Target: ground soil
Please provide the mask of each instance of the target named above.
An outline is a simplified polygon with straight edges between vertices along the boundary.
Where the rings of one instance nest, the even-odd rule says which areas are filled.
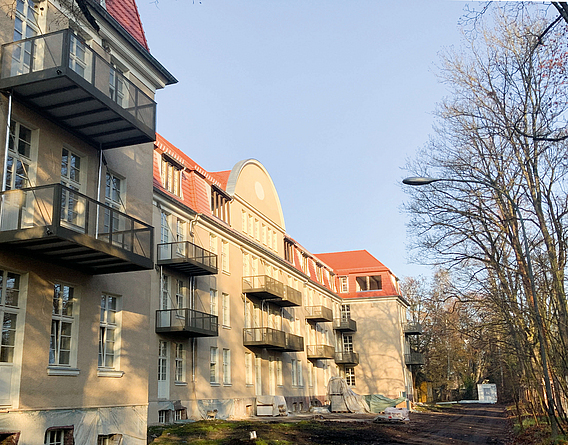
[[[513,444],[510,423],[507,419],[504,406],[468,404],[470,405],[455,405],[441,409],[437,412],[419,412],[411,413],[409,422],[373,422],[374,415],[336,414],[299,415],[282,418],[236,422],[228,429],[221,428],[205,432],[206,426],[196,437],[195,432],[184,436],[180,430],[171,432],[165,438],[166,433],[154,441],[154,445],[172,443],[186,443],[251,444],[338,445],[392,445],[396,444],[419,445],[456,445],[477,444],[508,445]],[[250,431],[255,431],[257,437],[261,442],[250,440]],[[204,439],[212,441],[199,442]],[[197,422],[204,425],[208,422]],[[194,428],[199,425],[193,424]]]

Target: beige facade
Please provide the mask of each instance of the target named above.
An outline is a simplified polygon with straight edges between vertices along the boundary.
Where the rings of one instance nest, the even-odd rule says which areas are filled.
[[[148,367],[151,288],[153,272],[151,212],[152,206],[152,166],[155,104],[151,101],[155,90],[176,80],[147,53],[147,48],[126,31],[112,1],[107,1],[108,10],[96,2],[87,2],[88,17],[74,3],[60,2],[20,0],[1,4],[2,67],[0,73],[0,157],[3,165],[0,216],[0,320],[3,326],[0,347],[0,441],[9,437],[25,444],[115,443],[146,444],[146,418],[148,399]]]

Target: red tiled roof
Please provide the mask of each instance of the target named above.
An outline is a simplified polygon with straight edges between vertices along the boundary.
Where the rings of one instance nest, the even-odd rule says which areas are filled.
[[[214,178],[221,184],[221,188],[226,191],[228,181],[231,171],[232,170],[226,170],[228,171],[214,172],[210,172],[210,175]]]
[[[147,50],[149,51],[149,49],[136,4],[134,0],[106,0],[106,8],[110,15],[117,20],[123,28]]]
[[[375,271],[391,271],[366,250],[357,250],[355,251],[337,252],[329,253],[315,254],[313,255],[334,269],[337,274],[352,272]]]

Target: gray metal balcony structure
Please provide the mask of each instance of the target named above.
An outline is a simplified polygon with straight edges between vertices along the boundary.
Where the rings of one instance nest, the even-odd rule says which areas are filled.
[[[80,39],[71,29],[58,31],[2,45],[0,76],[0,91],[12,92],[17,99],[97,149],[107,149],[155,141],[156,124],[156,102]]]
[[[355,352],[351,351],[341,351],[335,353],[335,360],[336,364],[350,365],[354,366],[359,364],[359,354]]]
[[[218,317],[210,314],[186,308],[182,309],[176,309],[160,310],[156,311],[156,326],[155,331],[159,334],[167,334],[180,338],[203,337],[214,337],[218,336]]]
[[[307,306],[303,309],[305,309],[305,317],[307,321],[312,322],[329,322],[333,321],[333,311],[325,306]]]
[[[178,242],[158,244],[157,264],[184,274],[190,276],[195,276],[212,275],[218,273],[218,256],[188,241],[182,242]]]
[[[408,322],[403,324],[403,330],[405,335],[421,335],[422,333],[422,326],[420,323],[416,322]]]
[[[266,327],[259,327],[255,328],[243,328],[243,342],[244,346],[253,347],[260,347],[269,349],[284,350],[286,347],[286,333],[283,331]]]
[[[27,255],[90,274],[101,274],[153,269],[153,230],[152,226],[78,192],[61,184],[52,184],[38,187],[11,190],[0,193],[0,245],[9,247]]]
[[[333,329],[338,330],[336,331],[351,332],[356,332],[357,330],[357,325],[355,321],[349,317],[342,317],[338,318],[335,318],[333,324]]]
[[[335,359],[335,347],[328,345],[308,345],[306,349],[307,353],[307,359]]]
[[[304,341],[303,337],[293,334],[289,333],[285,333],[285,346],[283,351],[290,352],[299,352],[304,351]]]
[[[425,363],[425,359],[424,354],[417,352],[412,352],[405,354],[405,363],[407,366],[414,365],[424,365]]]
[[[253,276],[243,277],[243,293],[259,299],[268,299],[275,303],[279,300],[283,299],[285,295],[284,284],[277,280],[267,275],[259,275],[257,276]]]

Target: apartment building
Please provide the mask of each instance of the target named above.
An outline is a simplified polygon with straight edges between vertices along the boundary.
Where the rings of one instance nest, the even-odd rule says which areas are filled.
[[[2,46],[0,73],[0,134],[3,171],[0,204],[0,318],[3,327],[0,348],[0,442],[27,444],[145,444],[148,395],[148,367],[151,288],[154,271],[154,233],[151,220],[153,195],[152,163],[156,116],[155,90],[177,81],[149,52],[134,0],[77,0],[16,0],[0,4],[0,42]]]
[[[253,159],[239,162],[229,171],[208,172],[158,134],[154,152],[154,200],[153,223],[157,231],[157,268],[152,281],[152,307],[155,338],[150,344],[149,377],[150,375],[148,424],[173,422],[188,418],[269,415],[284,411],[301,411],[327,400],[327,383],[332,376],[342,376],[358,394],[381,394],[393,398],[405,396],[411,383],[404,362],[406,303],[401,297],[395,275],[366,251],[313,255],[287,234],[279,197],[269,174],[260,162]]]

